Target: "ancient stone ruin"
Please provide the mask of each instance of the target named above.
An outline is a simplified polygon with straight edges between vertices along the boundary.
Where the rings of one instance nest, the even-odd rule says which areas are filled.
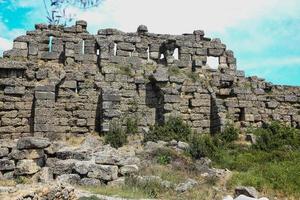
[[[105,132],[109,130],[109,126],[112,121],[116,120],[125,126],[128,118],[138,119],[139,132],[145,130],[151,125],[162,123],[171,116],[180,116],[194,129],[200,132],[218,132],[228,121],[242,128],[251,126],[257,127],[270,120],[279,120],[295,127],[300,127],[300,87],[273,85],[257,77],[245,77],[244,72],[237,70],[236,60],[232,51],[226,49],[219,39],[212,39],[205,37],[203,31],[197,30],[191,34],[171,35],[149,33],[146,26],[139,26],[136,33],[127,33],[114,29],[107,29],[99,30],[97,35],[92,35],[87,32],[87,23],[83,21],[77,21],[74,27],[51,26],[40,24],[36,25],[34,31],[29,31],[23,36],[16,38],[12,50],[4,52],[4,58],[0,60],[0,138],[11,139],[27,136],[45,136],[51,139],[60,139],[67,135],[85,134],[91,132]],[[212,58],[218,59],[218,65],[215,69],[206,62]]]

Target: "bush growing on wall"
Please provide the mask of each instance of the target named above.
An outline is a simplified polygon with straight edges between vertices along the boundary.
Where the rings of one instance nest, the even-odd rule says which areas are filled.
[[[198,159],[202,157],[212,157],[217,150],[217,146],[216,146],[214,141],[211,135],[209,134],[198,134],[194,133],[190,138],[189,142],[190,146],[190,148],[189,152],[193,158]]]
[[[128,142],[126,133],[125,132],[119,123],[115,122],[112,122],[110,126],[109,130],[105,136],[105,142],[106,144],[110,144],[112,147],[117,148],[121,147],[127,143]]]
[[[160,140],[165,141],[170,141],[174,139],[174,140],[179,141],[188,141],[188,139],[192,132],[191,128],[180,118],[176,117],[170,117],[167,122],[163,125],[156,125],[152,127],[150,127],[150,129],[149,133],[145,134],[144,141],[153,141],[155,142]]]
[[[235,128],[233,124],[226,124],[224,130],[225,131],[223,131],[217,135],[217,138],[222,141],[220,142],[227,144],[225,143],[230,143],[238,139],[239,134],[239,130]]]
[[[137,118],[127,118],[126,121],[126,133],[127,135],[136,134],[138,131],[138,122]]]

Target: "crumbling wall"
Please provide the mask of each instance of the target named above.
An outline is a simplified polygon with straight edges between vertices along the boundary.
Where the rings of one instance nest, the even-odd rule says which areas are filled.
[[[1,135],[9,134],[17,137],[21,134],[32,134],[56,138],[63,137],[67,134],[82,134],[95,131],[108,131],[111,121],[117,120],[126,126],[126,118],[137,118],[139,131],[157,123],[162,123],[171,115],[180,116],[196,130],[200,132],[219,132],[229,120],[242,127],[259,126],[265,122],[272,120],[280,120],[299,128],[300,89],[286,86],[275,86],[255,77],[245,77],[244,72],[236,69],[236,60],[232,51],[226,50],[226,46],[218,39],[212,39],[204,37],[204,32],[199,30],[195,31],[191,34],[175,35],[166,35],[149,33],[146,26],[140,25],[136,33],[127,33],[114,29],[107,29],[99,30],[97,35],[91,35],[86,31],[87,25],[85,21],[77,21],[75,26],[69,27],[36,25],[36,30],[27,32],[26,36],[21,36],[15,39],[13,49],[4,53],[4,58],[0,63],[0,70],[4,72],[1,78],[1,100],[3,107],[1,111]],[[206,63],[209,57],[218,58],[219,64],[217,69],[213,69]],[[14,96],[14,102],[26,103],[26,105],[11,107],[9,96]],[[9,117],[14,118],[16,112],[18,120],[5,123]],[[23,60],[16,65],[16,60]]]

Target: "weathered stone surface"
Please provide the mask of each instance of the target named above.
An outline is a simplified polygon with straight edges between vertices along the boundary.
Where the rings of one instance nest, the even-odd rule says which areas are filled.
[[[25,137],[20,139],[19,139],[17,144],[17,148],[21,150],[24,149],[40,149],[47,148],[50,144],[50,143],[49,139],[45,138],[29,137]]]
[[[45,167],[41,168],[41,170],[33,176],[33,179],[37,181],[35,182],[47,183],[51,183],[49,182],[53,181],[53,174],[49,168],[48,167]]]
[[[77,174],[64,174],[62,175],[61,175],[57,177],[57,181],[62,182],[60,183],[65,183],[69,184],[74,185],[78,184],[80,181],[80,176]]]
[[[95,178],[107,181],[111,181],[117,179],[118,175],[118,168],[117,166],[107,165],[95,165],[95,164],[91,166],[91,171],[89,172],[87,176],[90,178]]]
[[[93,178],[84,178],[80,180],[79,184],[85,186],[98,186],[102,185],[101,181],[97,179]]]
[[[5,158],[1,159],[0,160],[0,171],[5,171],[14,170],[15,168],[15,164],[13,160],[9,160]]]
[[[169,76],[168,69],[164,67],[159,67],[159,69],[158,67],[153,75],[153,79],[158,82],[167,82],[169,80]]]
[[[27,149],[29,150],[25,149],[23,150],[13,149],[11,153],[10,152],[9,157],[15,159],[15,160],[30,159],[36,159],[41,158],[45,156],[44,151],[43,149]]]
[[[120,170],[119,170],[122,175],[127,175],[135,173],[137,173],[139,169],[137,165],[126,165],[122,167],[121,166]]]
[[[271,102],[267,102],[267,107],[273,109],[278,107],[279,103],[275,101],[269,101]]]
[[[187,150],[191,147],[190,146],[188,143],[179,141],[177,145],[179,149],[186,150]]]
[[[60,160],[56,158],[48,158],[46,162],[46,166],[49,167],[52,172],[57,175],[68,174],[72,173],[74,166],[76,162],[77,161],[72,159],[66,160]]]
[[[0,100],[0,128],[1,138],[17,138],[32,135],[47,137],[55,140],[63,138],[67,135],[76,135],[100,131],[107,132],[112,121],[122,121],[121,125],[125,128],[124,117],[138,115],[138,131],[145,130],[151,125],[160,123],[173,115],[182,117],[193,129],[199,132],[217,132],[223,129],[228,118],[243,130],[250,126],[259,127],[266,121],[279,120],[295,127],[300,127],[299,117],[300,89],[296,87],[274,85],[256,76],[246,77],[244,72],[237,69],[237,62],[233,52],[227,49],[220,39],[205,38],[203,30],[196,30],[191,34],[173,35],[148,33],[148,28],[143,25],[139,26],[136,33],[127,33],[114,29],[107,29],[99,30],[98,35],[92,35],[86,32],[87,23],[79,20],[74,26],[68,27],[37,25],[36,30],[26,32],[26,35],[15,38],[13,49],[4,52],[5,59],[0,59],[0,84],[3,91]],[[58,158],[67,159],[73,158],[86,161],[85,153],[79,152],[73,153],[66,151],[59,151]],[[209,68],[211,56],[218,60],[217,69]],[[99,163],[116,164],[122,166],[119,159]],[[52,151],[51,156],[56,155]]]
[[[83,175],[87,174],[90,170],[90,167],[92,163],[88,161],[85,161],[81,162],[76,162],[74,166],[74,170],[78,173],[82,175]]]
[[[9,87],[11,86],[7,87],[4,89],[4,94],[20,95],[24,95],[25,93],[25,87]]]
[[[34,160],[22,160],[18,161],[16,166],[15,173],[17,175],[29,175],[37,173],[41,168],[37,164]]]
[[[0,158],[5,157],[9,154],[9,152],[8,148],[2,147],[0,149]]]

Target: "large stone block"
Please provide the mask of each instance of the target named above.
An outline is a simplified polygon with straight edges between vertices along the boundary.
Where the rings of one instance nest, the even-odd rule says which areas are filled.
[[[15,95],[24,95],[25,93],[25,87],[13,87],[9,86],[4,89],[4,94]]]
[[[47,148],[51,144],[48,138],[29,137],[23,137],[25,138],[20,138],[17,143],[17,147],[19,150],[26,149],[40,149]]]
[[[51,172],[53,172],[53,174],[58,175],[67,174],[71,174],[74,168],[74,166],[77,161],[72,159],[64,160],[60,160],[56,158],[48,158],[46,162],[46,166],[50,168]]]
[[[29,175],[37,173],[41,168],[41,167],[37,165],[37,163],[33,160],[19,160],[17,163],[17,165],[15,169],[15,174],[18,175]]]
[[[9,157],[15,159],[15,160],[30,159],[36,159],[41,158],[45,156],[44,151],[43,149],[25,149],[23,150],[13,149],[11,153],[10,152]]]
[[[117,166],[107,165],[98,165],[96,164],[91,166],[91,170],[88,174],[87,176],[90,178],[96,178],[107,181],[111,181],[117,179],[118,177],[118,168]]]
[[[53,92],[44,92],[36,91],[35,94],[35,98],[41,100],[55,100],[55,93]]]
[[[27,42],[19,42],[15,41],[13,44],[13,48],[18,49],[26,50],[28,47]]]
[[[159,67],[159,69],[158,67],[152,77],[155,81],[160,82],[167,82],[169,80],[169,76],[168,69],[165,67]]]

